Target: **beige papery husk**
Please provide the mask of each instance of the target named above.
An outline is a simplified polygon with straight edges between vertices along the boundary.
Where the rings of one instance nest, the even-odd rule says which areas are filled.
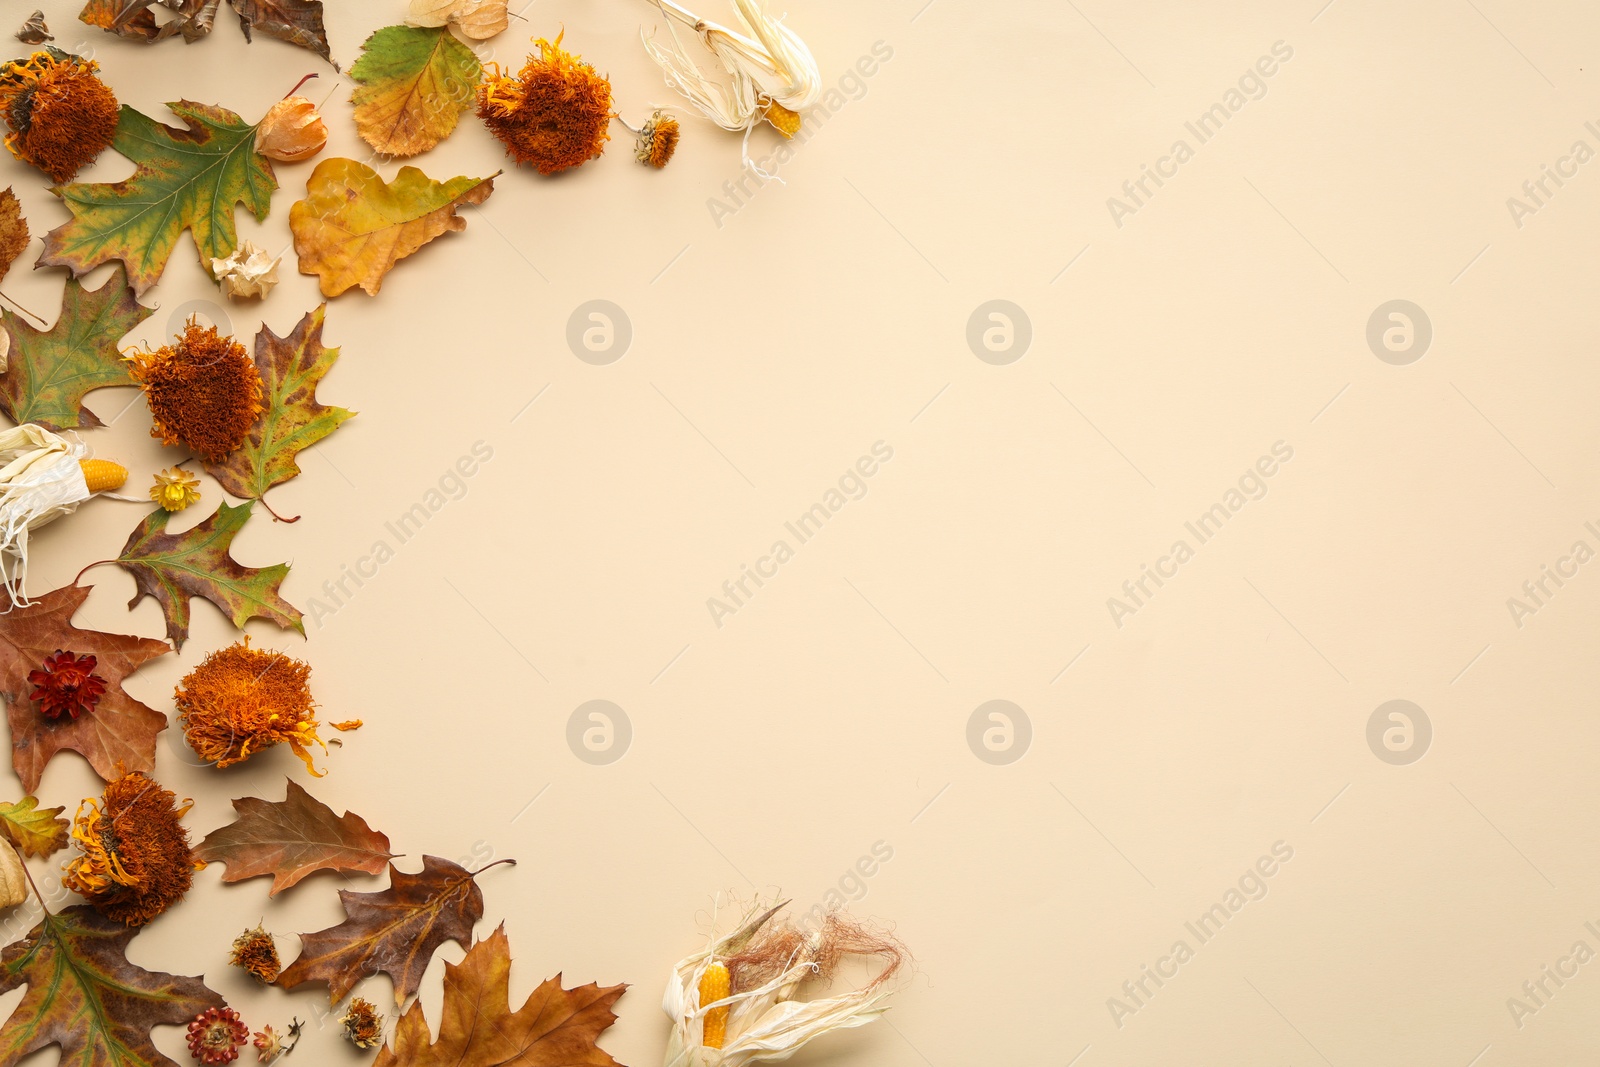
[[[79,461],[90,457],[90,450],[74,435],[60,435],[30,422],[0,431],[0,615],[14,607],[30,605],[23,589],[29,554],[29,533],[63,515],[73,512],[79,504],[92,497]]]
[[[764,910],[752,906],[739,929],[678,962],[666,986],[662,1008],[672,1021],[663,1067],[736,1067],[760,1061],[785,1059],[815,1038],[831,1031],[866,1025],[887,1010],[895,979],[910,957],[899,939],[839,913],[828,914],[815,931],[803,931],[787,918],[775,918],[787,901]],[[884,966],[867,985],[830,996],[797,999],[817,985],[829,983],[839,964],[850,957],[878,958]],[[703,1005],[698,1002],[701,974],[716,960],[729,969],[730,993],[726,999]],[[706,1011],[722,1006],[729,1008],[725,1042],[721,1049],[704,1047],[701,1032]]]

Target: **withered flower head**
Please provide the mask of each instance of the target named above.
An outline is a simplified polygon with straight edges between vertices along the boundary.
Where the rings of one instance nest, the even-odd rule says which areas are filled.
[[[560,48],[560,34],[553,44],[542,38],[536,41],[539,52],[530,55],[521,71],[514,77],[501,71],[497,63],[478,90],[478,115],[504,145],[509,155],[518,162],[533,166],[542,174],[553,174],[599,157],[609,136],[611,83],[580,58]]]
[[[273,984],[282,968],[272,935],[262,927],[258,927],[247,930],[234,940],[230,955],[230,962],[242,968],[265,984]]]
[[[149,496],[167,512],[175,512],[183,510],[200,499],[199,478],[181,468],[176,467],[156,472]]]
[[[192,1057],[207,1065],[225,1065],[238,1058],[238,1048],[250,1039],[250,1031],[242,1021],[237,1011],[231,1008],[209,1008],[196,1016],[188,1025],[188,1045]]]
[[[244,761],[257,751],[285,741],[314,775],[321,776],[313,764],[309,745],[321,745],[308,684],[310,666],[275,650],[250,648],[248,635],[238,643],[210,653],[202,663],[180,681],[174,696],[187,741],[201,758],[222,768]]]
[[[141,772],[130,772],[108,783],[102,800],[84,800],[74,821],[71,836],[81,853],[65,865],[64,885],[83,896],[105,916],[135,927],[148,923],[185,895],[191,884],[193,871],[199,866],[190,849],[187,831],[179,822],[191,803],[178,804],[175,795]]]
[[[97,658],[92,655],[77,656],[74,652],[59,650],[45,659],[41,669],[30,671],[28,681],[36,687],[28,699],[39,703],[39,711],[46,719],[57,720],[64,713],[76,720],[81,713],[94,710],[107,688],[106,680],[92,673],[97,665]]]
[[[382,1030],[384,1019],[372,1003],[360,997],[352,999],[345,1014],[340,1019],[344,1034],[357,1048],[368,1049],[377,1047],[382,1041]]]
[[[13,156],[36,167],[61,184],[70,181],[79,169],[93,161],[112,141],[119,119],[119,105],[112,91],[96,76],[97,63],[48,46],[28,57],[0,65],[0,111],[10,132],[4,142]]]
[[[214,326],[201,328],[192,316],[176,343],[151,351],[136,351],[127,355],[134,379],[140,383],[152,415],[151,435],[170,445],[182,443],[206,460],[219,461],[244,442],[262,410],[262,383],[256,367],[243,346],[230,337],[221,336]]]
[[[636,159],[658,169],[664,167],[671,159],[676,149],[680,135],[680,126],[677,120],[657,109],[638,133],[635,151]]]

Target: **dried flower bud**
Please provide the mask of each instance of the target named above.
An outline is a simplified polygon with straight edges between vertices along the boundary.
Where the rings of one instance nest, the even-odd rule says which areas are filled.
[[[229,962],[242,968],[265,984],[270,984],[276,981],[281,969],[281,964],[272,935],[259,925],[244,932],[233,942]]]
[[[284,162],[297,162],[310,158],[322,150],[328,138],[328,129],[312,101],[302,96],[290,96],[275,103],[257,127],[256,150],[271,159]]]
[[[382,1042],[384,1016],[377,1012],[376,1008],[371,1002],[359,997],[352,999],[345,1014],[340,1019],[344,1036],[360,1049],[370,1049],[378,1047]]]

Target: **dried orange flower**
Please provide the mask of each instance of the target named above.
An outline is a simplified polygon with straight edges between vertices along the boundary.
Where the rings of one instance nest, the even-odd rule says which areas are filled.
[[[197,863],[190,850],[187,832],[180,822],[192,802],[177,803],[175,795],[141,772],[130,772],[108,783],[102,800],[84,800],[74,821],[71,836],[81,853],[65,865],[64,885],[83,896],[105,916],[135,927],[148,923],[185,895],[191,884],[193,871],[204,864]]]
[[[230,955],[230,962],[242,968],[265,984],[272,984],[276,979],[281,969],[281,964],[272,935],[259,925],[247,930],[234,940]]]
[[[264,1026],[262,1031],[255,1034],[253,1043],[257,1051],[258,1063],[270,1064],[281,1056],[293,1051],[298,1042],[303,1025],[296,1017],[292,1022],[286,1034],[280,1032],[270,1025]]]
[[[188,1025],[188,1045],[192,1057],[209,1067],[231,1063],[238,1058],[238,1048],[250,1039],[250,1031],[242,1021],[237,1011],[231,1008],[209,1008],[199,1014]]]
[[[98,661],[94,655],[79,656],[75,652],[59,650],[44,659],[41,669],[30,671],[27,681],[36,687],[28,699],[39,704],[39,713],[49,720],[58,720],[63,713],[75,720],[85,711],[93,711],[106,691],[107,685],[103,678],[93,673]]]
[[[153,418],[151,435],[168,445],[182,443],[206,460],[219,461],[244,442],[262,410],[262,383],[258,372],[244,347],[229,336],[221,336],[214,326],[201,328],[192,316],[176,343],[153,351],[135,351],[125,356],[132,364],[132,375],[142,388]]]
[[[180,468],[175,467],[157,472],[149,496],[167,512],[175,512],[183,510],[200,499],[199,478]]]
[[[635,152],[636,159],[658,169],[664,167],[671,159],[676,149],[680,135],[680,126],[677,120],[657,109],[638,133]]]
[[[345,1037],[361,1049],[369,1049],[377,1047],[382,1041],[382,1030],[384,1019],[372,1003],[360,997],[352,999],[346,1012],[340,1019]]]
[[[222,768],[247,760],[254,752],[285,741],[314,775],[318,776],[308,746],[321,745],[308,684],[309,666],[275,650],[250,648],[248,635],[236,644],[213,652],[178,684],[174,698],[187,741],[201,758]]]
[[[14,157],[36,167],[60,183],[69,182],[80,168],[92,162],[112,141],[118,122],[120,108],[113,92],[96,76],[97,63],[48,46],[27,58],[0,64],[0,111],[10,131],[4,142]]]
[[[539,52],[530,56],[520,72],[514,77],[501,71],[497,63],[478,91],[478,115],[503,143],[512,159],[535,167],[542,174],[554,174],[598,157],[609,137],[611,83],[578,57],[560,49],[561,34],[553,44],[542,38],[536,41]]]

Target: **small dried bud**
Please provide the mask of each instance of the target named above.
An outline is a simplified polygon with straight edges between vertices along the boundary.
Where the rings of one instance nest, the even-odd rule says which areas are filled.
[[[382,1041],[382,1030],[384,1019],[372,1003],[362,998],[358,997],[352,999],[345,1014],[340,1019],[344,1034],[357,1048],[364,1049],[376,1048]]]
[[[297,162],[310,158],[322,150],[328,138],[328,129],[312,101],[302,96],[292,96],[281,100],[272,106],[257,128],[256,150],[271,159],[284,162]]]
[[[281,965],[272,935],[259,925],[242,933],[233,943],[229,962],[242,968],[265,984],[272,984],[278,977]]]

